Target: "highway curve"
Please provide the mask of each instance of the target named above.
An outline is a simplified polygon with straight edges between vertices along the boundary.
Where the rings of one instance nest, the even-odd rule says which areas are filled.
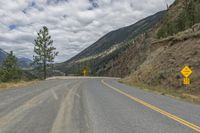
[[[62,77],[58,78],[52,78],[48,80],[39,82],[29,86],[20,88],[2,89],[0,91],[0,133],[196,133],[200,132],[200,107],[199,105],[181,101],[170,97],[160,95],[124,85],[118,82],[117,79],[111,78],[98,78],[90,77],[86,78],[74,77]]]

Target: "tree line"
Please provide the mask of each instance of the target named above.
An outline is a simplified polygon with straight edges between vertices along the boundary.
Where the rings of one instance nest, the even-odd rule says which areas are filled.
[[[47,27],[45,26],[38,32],[37,37],[34,41],[34,51],[35,55],[33,57],[33,61],[32,65],[36,68],[33,68],[38,71],[39,75],[38,79],[39,78],[46,79],[47,75],[47,68],[49,65],[49,64],[53,63],[55,58],[58,54],[58,53],[53,45],[53,39],[52,41],[50,34],[49,36],[49,31]],[[17,64],[17,59],[15,55],[14,56],[13,51],[11,51],[7,56],[0,67],[0,82],[4,82],[15,81],[20,80],[22,77],[23,70],[20,69]],[[40,76],[43,75],[42,77]]]

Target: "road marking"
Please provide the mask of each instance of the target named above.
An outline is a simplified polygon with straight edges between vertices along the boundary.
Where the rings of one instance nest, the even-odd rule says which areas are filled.
[[[76,93],[73,93],[73,95],[74,95],[79,98],[80,98],[80,95]]]
[[[130,95],[122,91],[121,90],[114,87],[110,85],[103,80],[100,81],[106,86],[116,91],[121,94],[123,94],[123,95],[128,97],[129,98],[145,106],[161,114],[168,117],[169,118],[174,120],[192,129],[198,132],[200,132],[200,126],[194,124],[183,119],[179,117],[169,113],[161,109],[146,102]]]
[[[51,92],[55,100],[58,100],[58,97],[53,89],[51,89]]]

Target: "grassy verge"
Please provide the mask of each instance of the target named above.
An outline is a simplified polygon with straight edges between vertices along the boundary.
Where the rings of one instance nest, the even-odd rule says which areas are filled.
[[[191,91],[188,89],[188,90],[183,88],[179,89],[168,88],[164,88],[160,86],[152,86],[142,83],[131,83],[121,80],[119,82],[126,84],[126,85],[138,87],[139,89],[143,89],[143,90],[152,92],[157,93],[161,95],[164,95],[172,97],[177,99],[181,99],[185,101],[188,101],[194,103],[200,104],[200,93],[196,93]]]
[[[22,81],[15,81],[3,83],[0,83],[0,89],[4,89],[15,88],[24,87],[35,83],[39,81],[38,80],[26,81],[20,80]]]

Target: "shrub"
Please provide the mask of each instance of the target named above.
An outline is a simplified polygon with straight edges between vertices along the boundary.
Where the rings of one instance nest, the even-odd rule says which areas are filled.
[[[0,69],[0,81],[2,82],[6,82],[14,80],[19,80],[21,78],[22,72],[17,66],[17,58],[14,56],[12,50],[9,55],[8,53],[8,55],[4,61],[1,68]]]

